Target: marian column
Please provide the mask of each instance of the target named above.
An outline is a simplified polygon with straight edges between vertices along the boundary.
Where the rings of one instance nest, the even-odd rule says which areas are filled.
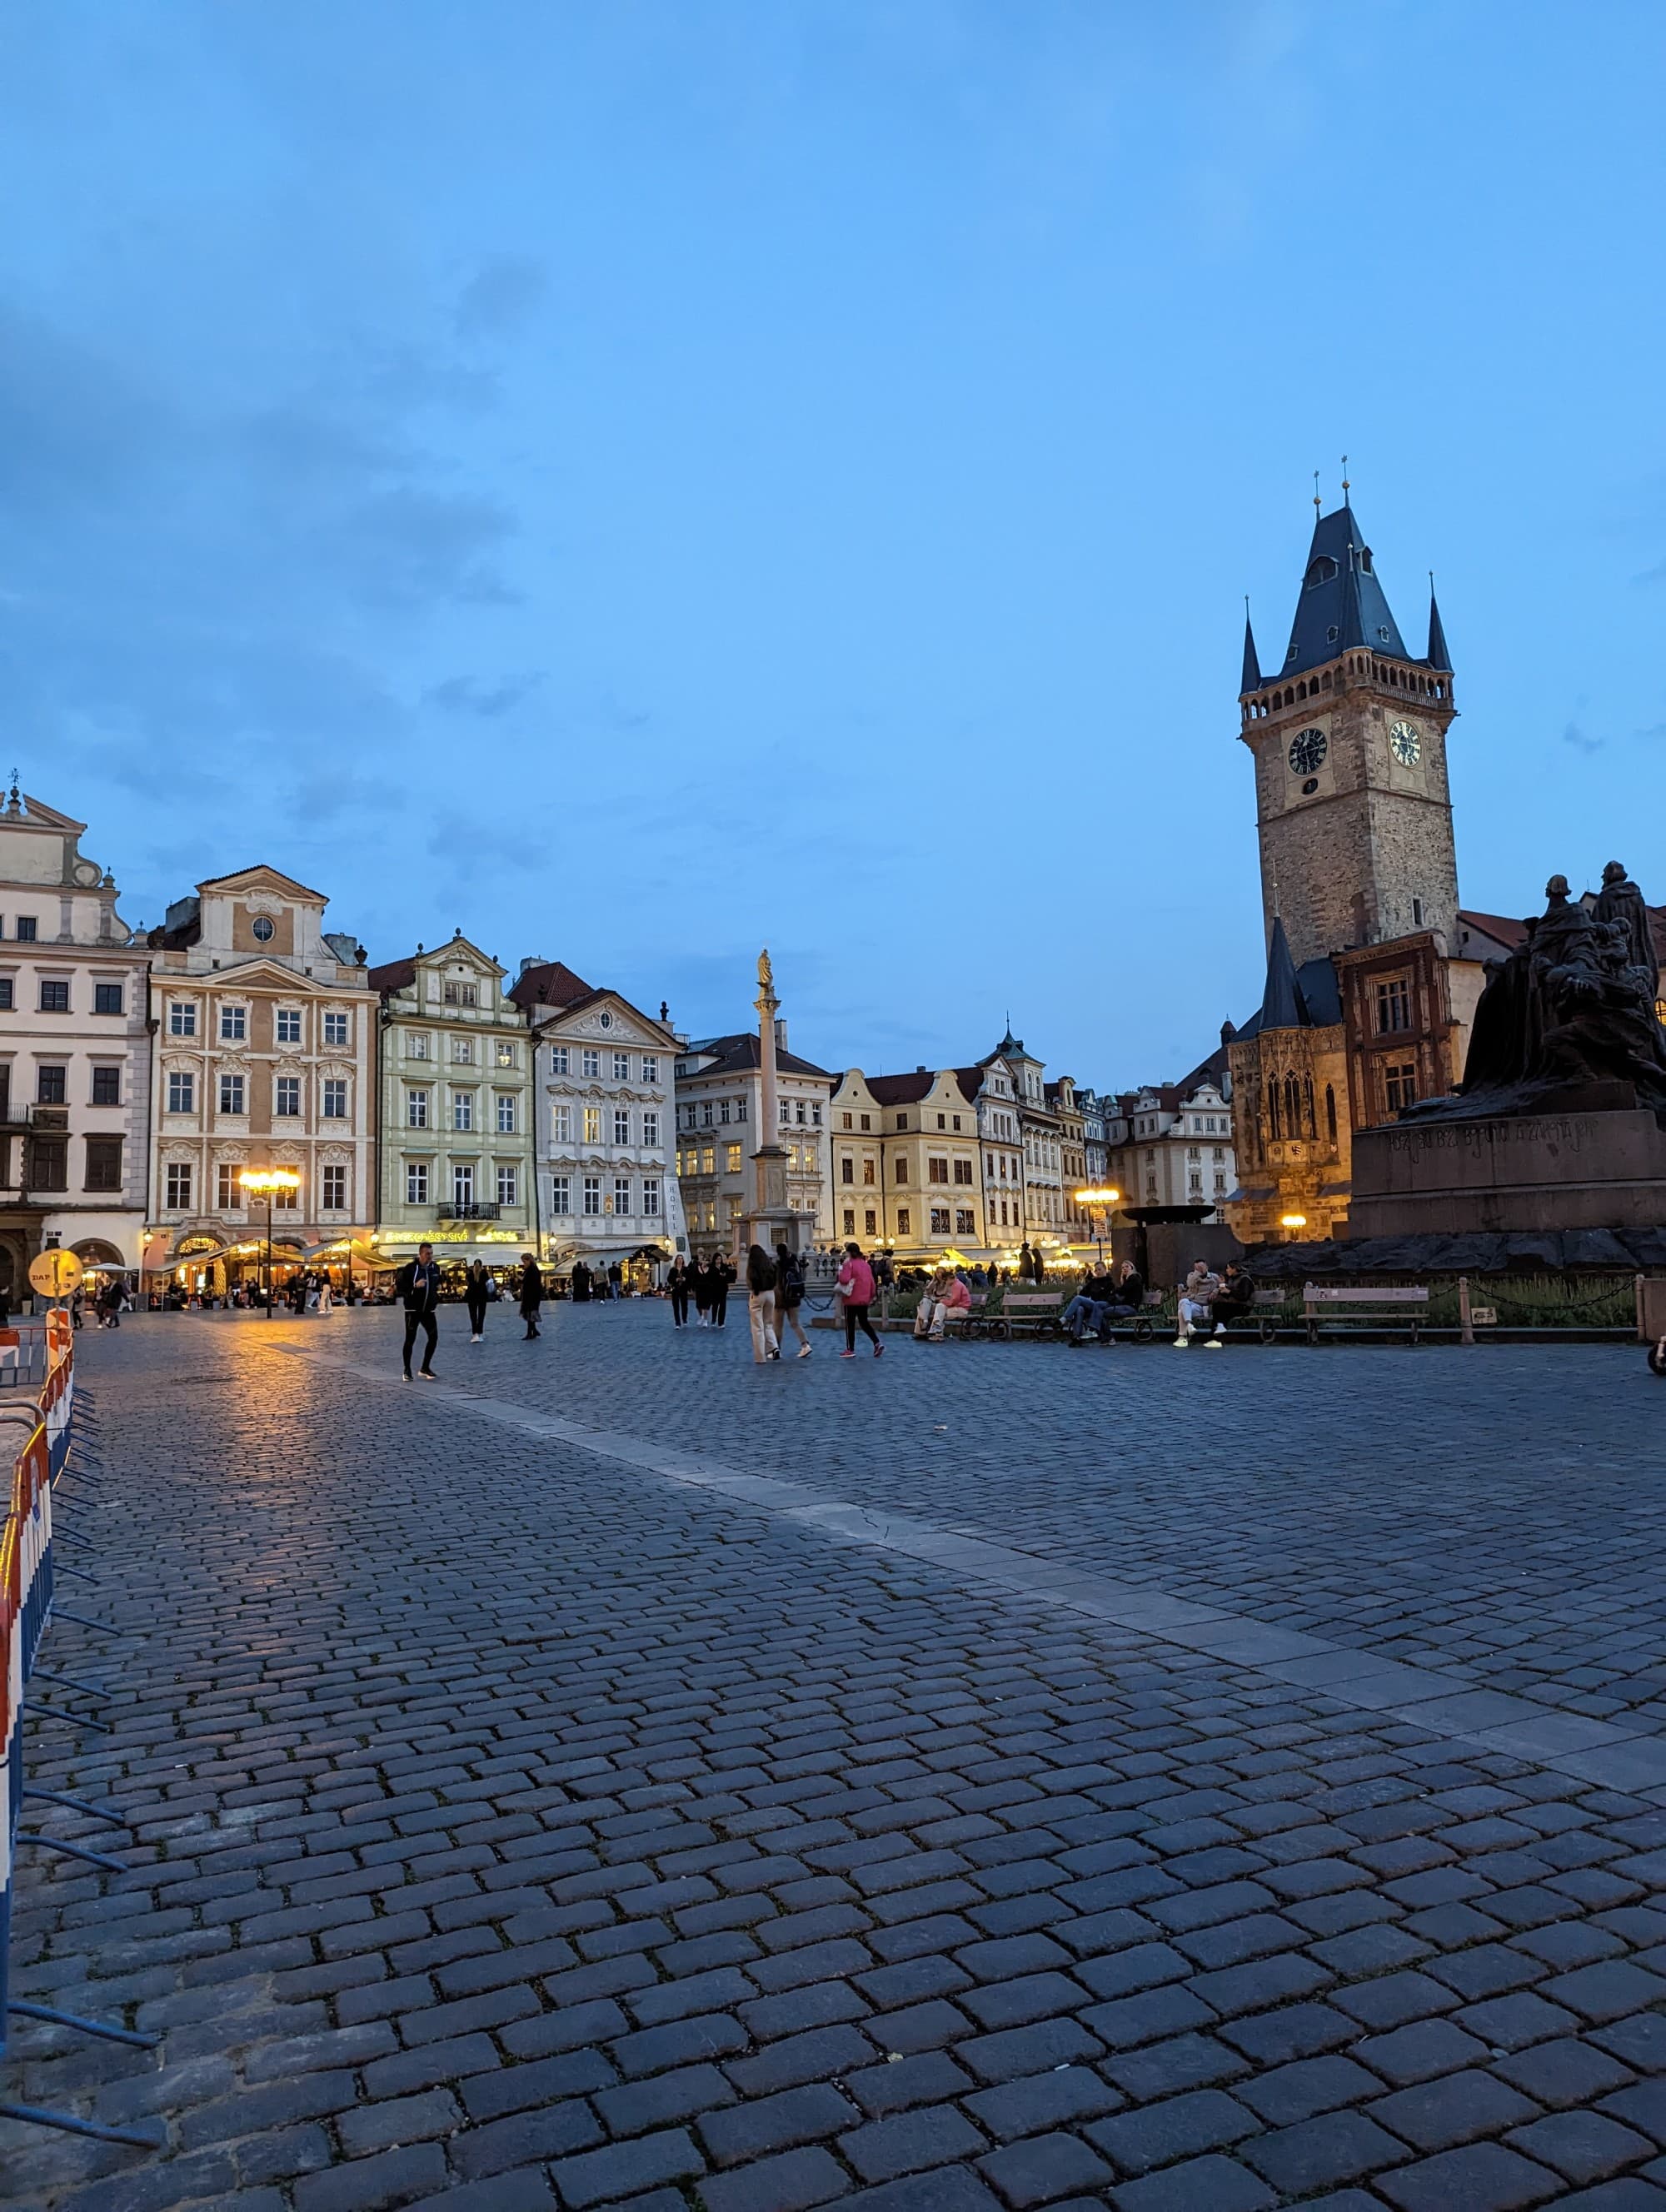
[[[788,1203],[787,1184],[787,1155],[778,1140],[779,1118],[775,1023],[780,1003],[775,993],[771,964],[767,948],[760,953],[757,967],[758,994],[754,1003],[758,1017],[760,1085],[758,1146],[752,1157],[755,1179],[752,1209],[739,1224],[748,1243],[758,1243],[771,1249],[779,1242],[796,1244],[796,1218]]]

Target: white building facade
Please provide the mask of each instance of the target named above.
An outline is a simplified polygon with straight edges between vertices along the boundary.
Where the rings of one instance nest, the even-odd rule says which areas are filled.
[[[539,1255],[562,1273],[581,1258],[589,1266],[648,1267],[686,1248],[686,1234],[672,1166],[675,1036],[611,989],[592,988],[559,963],[527,959],[508,995],[528,1020],[534,1101],[535,1204]]]
[[[1189,1077],[1180,1085],[1152,1086],[1119,1097],[1106,1119],[1110,1181],[1122,1191],[1122,1207],[1205,1206],[1209,1221],[1222,1218],[1219,1210],[1237,1184],[1232,1140],[1232,1110],[1224,1076],[1214,1071]]]
[[[26,1292],[27,1264],[42,1249],[54,1245],[74,1251],[88,1270],[134,1271],[140,1264],[145,1224],[151,1048],[145,990],[149,951],[117,914],[114,878],[78,847],[86,826],[14,787],[0,815],[0,1284],[14,1307]]]

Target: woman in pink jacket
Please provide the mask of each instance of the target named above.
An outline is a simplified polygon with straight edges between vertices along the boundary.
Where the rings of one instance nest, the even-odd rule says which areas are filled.
[[[856,1331],[859,1325],[873,1344],[875,1358],[883,1355],[883,1347],[870,1322],[869,1309],[875,1291],[873,1268],[854,1241],[846,1246],[847,1255],[836,1279],[836,1289],[842,1304],[847,1344],[842,1358],[854,1358]]]

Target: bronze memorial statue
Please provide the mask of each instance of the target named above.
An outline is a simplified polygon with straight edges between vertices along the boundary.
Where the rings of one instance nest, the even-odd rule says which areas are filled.
[[[1620,863],[1609,862],[1592,910],[1569,898],[1567,878],[1555,874],[1547,884],[1546,913],[1524,922],[1524,940],[1505,959],[1487,963],[1487,981],[1476,1009],[1462,1083],[1457,1096],[1426,1101],[1400,1117],[1415,1121],[1522,1115],[1557,1110],[1647,1108],[1666,1126],[1666,1035],[1656,1012],[1657,966],[1647,904]]]

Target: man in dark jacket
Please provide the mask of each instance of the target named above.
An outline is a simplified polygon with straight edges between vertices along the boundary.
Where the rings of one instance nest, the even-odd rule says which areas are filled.
[[[1221,1286],[1211,1300],[1211,1316],[1218,1325],[1244,1322],[1253,1314],[1256,1289],[1256,1279],[1237,1263],[1229,1263],[1225,1269]],[[1221,1341],[1218,1334],[1210,1341],[1218,1344]]]
[[[425,1334],[425,1346],[419,1373],[423,1379],[435,1379],[431,1362],[437,1342],[436,1315],[440,1292],[440,1272],[433,1256],[433,1245],[425,1242],[419,1246],[416,1257],[399,1270],[395,1281],[396,1293],[403,1303],[405,1316],[403,1359],[404,1379],[411,1379],[411,1354],[419,1327]]]
[[[520,1311],[525,1323],[525,1340],[531,1340],[539,1335],[538,1315],[544,1296],[544,1285],[541,1273],[533,1254],[523,1254],[520,1302]]]

